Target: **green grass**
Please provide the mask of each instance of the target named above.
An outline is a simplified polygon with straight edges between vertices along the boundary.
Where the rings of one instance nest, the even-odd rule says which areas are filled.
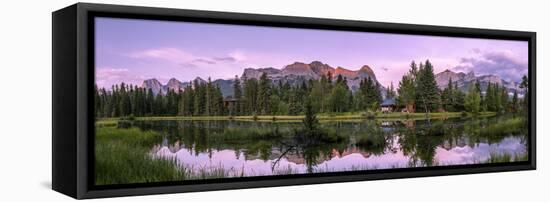
[[[162,141],[162,135],[156,132],[150,131],[142,131],[136,128],[122,129],[111,127],[96,127],[96,138],[95,155],[96,159],[95,168],[95,173],[96,185],[121,184],[172,181],[177,181],[195,179],[218,178],[228,177],[230,175],[221,167],[192,169],[181,165],[174,159],[154,157],[151,152],[151,146]]]
[[[294,122],[303,120],[305,115],[259,115],[257,116],[180,116],[146,117],[136,117],[135,120],[146,121],[176,120],[228,120],[251,121],[279,121],[283,122],[287,121]],[[346,120],[363,119],[367,118],[365,112],[343,112],[341,113],[318,113],[317,117],[320,121],[327,120]],[[374,119],[389,120],[416,119],[425,119],[425,113],[404,113],[400,112],[384,113],[377,112]],[[429,113],[429,118],[434,119],[443,119],[463,116],[461,112],[435,112],[433,113]],[[115,125],[118,120],[117,118],[101,118],[96,121],[96,125],[107,126]],[[497,113],[491,112],[482,112],[476,116],[479,117],[493,116]],[[467,114],[467,116],[474,116],[473,114]]]
[[[150,145],[162,138],[158,133],[149,131],[143,132],[136,128],[126,129],[119,129],[111,127],[96,127],[96,145],[95,150],[96,159],[95,168],[97,185],[114,184],[141,183],[150,182],[167,181],[182,180],[186,179],[186,174],[184,170],[178,169],[176,161],[169,159],[153,158],[150,154],[150,149],[148,145]]]
[[[99,118],[101,119],[97,119],[95,123],[97,127],[116,127],[118,124],[119,118]]]

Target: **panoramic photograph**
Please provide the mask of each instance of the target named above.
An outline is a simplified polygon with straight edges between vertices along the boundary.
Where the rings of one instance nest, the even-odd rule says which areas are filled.
[[[308,29],[97,17],[95,21],[95,71],[94,112],[95,119],[94,156],[95,185],[109,185],[196,180],[343,172],[520,162],[529,160],[528,102],[528,42],[524,41]]]

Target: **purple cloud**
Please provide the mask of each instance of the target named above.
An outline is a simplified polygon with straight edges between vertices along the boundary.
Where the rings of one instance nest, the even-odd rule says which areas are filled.
[[[157,48],[155,49],[150,49],[134,52],[127,55],[130,57],[136,59],[155,59],[169,61],[173,62],[188,61],[193,60],[197,57],[192,54],[180,49],[176,48]]]
[[[236,62],[237,60],[237,59],[231,56],[227,56],[229,57],[214,57],[213,59],[217,61],[233,62]]]
[[[479,50],[475,51],[473,51],[478,53],[471,57],[464,57],[459,59],[460,64],[453,68],[453,70],[468,72],[473,71],[477,74],[495,74],[500,76],[504,79],[508,80],[519,81],[523,75],[527,74],[528,68],[528,64],[527,60],[522,59],[518,56],[514,54],[510,51],[488,51],[484,52]]]
[[[199,66],[191,62],[183,62],[185,63],[180,63],[179,66],[185,68],[196,68]]]
[[[212,61],[213,60],[198,58],[200,59],[196,59],[191,62],[196,63],[212,64],[216,64],[216,62]]]
[[[212,57],[196,55],[190,52],[177,48],[171,48],[171,47],[157,48],[144,50],[130,53],[126,55],[134,59],[153,59],[165,61],[178,64],[183,67],[190,67],[194,68],[199,67],[203,65],[212,65],[217,64],[217,62],[235,63],[244,60],[242,54],[238,53],[231,53],[227,56],[216,56]]]
[[[98,68],[96,71],[96,84],[101,87],[103,87],[110,88],[112,85],[119,84],[122,82],[124,82],[128,84],[132,84],[137,85],[144,80],[144,77],[133,75],[128,69],[124,68],[117,68],[106,67],[102,68]]]

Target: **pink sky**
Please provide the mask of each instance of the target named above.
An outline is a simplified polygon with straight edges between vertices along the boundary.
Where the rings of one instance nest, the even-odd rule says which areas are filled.
[[[494,74],[508,80],[518,81],[522,75],[527,73],[528,43],[523,41],[512,41],[411,35],[338,31],[214,24],[104,18],[96,18],[96,84],[101,87],[109,87],[114,84],[122,82],[140,85],[144,79],[156,78],[164,83],[172,77],[182,81],[187,81],[199,76],[203,78],[224,79],[232,78],[236,75],[240,76],[245,68],[261,68],[268,67],[281,68],[296,61],[308,63],[317,59],[334,67],[341,66],[355,71],[365,64],[372,67],[379,81],[386,86],[393,82],[395,87],[413,59],[418,62],[428,59],[434,64],[435,73],[448,69],[464,72],[473,71],[477,74]]]

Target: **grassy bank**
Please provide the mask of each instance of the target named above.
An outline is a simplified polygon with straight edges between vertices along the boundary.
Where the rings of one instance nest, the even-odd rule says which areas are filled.
[[[176,116],[154,117],[136,117],[135,120],[144,120],[148,121],[163,120],[230,120],[253,121],[300,121],[304,119],[304,115],[260,115],[258,116]],[[369,117],[363,112],[348,112],[344,113],[321,113],[317,114],[317,118],[321,121],[338,120],[344,120],[365,119]],[[397,120],[410,119],[414,120],[425,119],[425,113],[408,113],[395,112],[391,113],[378,113],[371,118],[382,120]],[[429,119],[442,119],[466,116],[474,116],[470,114],[464,114],[460,112],[437,112],[433,113],[429,113]],[[102,118],[97,120],[96,124],[104,126],[116,125],[118,118]],[[479,117],[484,117],[497,115],[493,112],[482,112],[476,116]]]
[[[138,183],[181,180],[185,179],[185,173],[182,169],[177,169],[177,163],[173,160],[154,158],[149,154],[150,150],[149,146],[160,140],[160,135],[155,132],[143,132],[136,128],[126,129],[118,129],[110,127],[97,127],[95,152],[96,160],[95,167],[96,171],[96,185],[115,184]]]
[[[150,131],[142,131],[136,128],[122,129],[111,127],[96,127],[95,166],[95,173],[96,185],[121,184],[173,181],[214,178],[220,178],[229,177],[230,173],[226,172],[222,167],[191,169],[179,164],[176,159],[162,158],[155,157],[151,153],[151,146],[157,144],[162,141],[162,135],[156,132]]]

